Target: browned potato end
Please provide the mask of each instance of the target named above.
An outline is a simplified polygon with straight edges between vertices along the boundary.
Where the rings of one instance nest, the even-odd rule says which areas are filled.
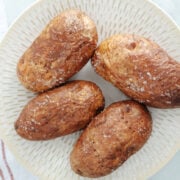
[[[73,171],[82,176],[91,177],[93,178],[107,175],[113,171],[117,168],[133,154],[139,150],[145,143],[149,137],[152,129],[152,122],[151,117],[146,107],[134,101],[123,101],[121,102],[113,103],[102,112],[93,119],[88,126],[84,131],[80,137],[75,145],[73,150],[70,156],[70,160]]]
[[[29,102],[24,108],[15,124],[15,128],[18,134],[24,138],[31,140],[46,140],[72,133],[81,129],[85,127],[95,115],[101,111],[104,107],[104,98],[102,93],[99,87],[95,84],[91,82],[87,81],[73,81],[63,86],[47,92],[41,94],[36,97]]]

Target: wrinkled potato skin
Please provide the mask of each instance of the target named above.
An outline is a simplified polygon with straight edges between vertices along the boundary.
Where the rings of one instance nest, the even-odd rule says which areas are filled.
[[[102,112],[93,119],[88,126],[84,131],[80,137],[75,145],[70,157],[71,166],[74,171],[80,175],[93,178],[102,176],[106,175],[110,173],[117,168],[133,154],[137,151],[142,147],[149,137],[152,129],[152,122],[150,114],[144,106],[134,101],[123,101],[112,104],[108,107]]]
[[[167,53],[154,42],[144,38],[135,35],[119,34],[111,37],[102,42],[95,52],[95,53],[92,59],[92,64],[94,67],[96,72],[108,81],[112,83],[130,97],[140,102],[154,107],[161,108],[171,108],[180,107],[180,63],[176,61],[169,57]]]
[[[97,33],[96,27],[93,21],[84,13],[78,10],[68,10],[63,12],[52,20],[42,32],[35,40],[32,45],[28,48],[24,54],[20,59],[17,66],[17,73],[20,80],[23,85],[27,88],[33,91],[38,92],[42,92],[52,88],[61,84],[65,82],[76,73],[87,63],[89,59],[93,54],[96,47],[98,38]]]
[[[46,140],[72,133],[81,129],[85,127],[90,121],[92,117],[93,117],[103,109],[104,105],[104,98],[101,91],[97,85],[91,82],[87,81],[74,81],[65,85],[50,91],[41,94],[36,97],[29,102],[24,108],[15,124],[15,129],[19,135],[26,139],[33,140]]]

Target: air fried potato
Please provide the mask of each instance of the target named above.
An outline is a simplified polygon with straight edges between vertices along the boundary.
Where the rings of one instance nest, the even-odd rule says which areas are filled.
[[[92,56],[97,44],[98,37],[96,27],[93,21],[84,13],[78,10],[68,10],[63,12],[59,15],[50,21],[50,22],[42,32],[35,40],[33,43],[26,51],[20,59],[17,66],[17,72],[19,79],[24,86],[29,89],[36,92],[42,92],[57,86],[65,82],[82,68],[88,61],[91,56]]]
[[[65,85],[50,91],[41,94],[36,97],[29,102],[24,108],[15,124],[15,128],[18,134],[24,138],[31,140],[46,140],[69,134],[79,130],[85,127],[95,115],[101,111],[104,107],[104,99],[103,95],[101,91],[97,85],[91,82],[87,81],[74,81]]]
[[[110,173],[117,168],[133,154],[141,148],[145,143],[149,137],[152,129],[152,123],[150,114],[144,106],[134,101],[123,101],[121,102],[113,103],[102,112],[93,119],[88,126],[81,135],[74,147],[73,151],[71,152],[70,159],[72,169],[78,174],[83,176],[90,177],[98,177],[106,175]]]
[[[92,64],[98,74],[108,81],[112,83],[121,90],[127,95],[138,101],[146,104],[152,106],[159,108],[167,108],[180,107],[180,63],[172,59],[160,46],[153,42],[145,38],[134,35],[122,34],[118,34],[120,35],[115,35],[103,41],[97,49],[92,59]]]

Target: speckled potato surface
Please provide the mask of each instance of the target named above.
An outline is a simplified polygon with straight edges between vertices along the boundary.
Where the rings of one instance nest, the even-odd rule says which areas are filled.
[[[118,34],[120,35],[115,35],[103,41],[97,49],[92,59],[92,64],[98,74],[108,81],[112,83],[127,95],[138,101],[154,107],[163,108],[169,108],[180,107],[180,63],[174,60],[158,45],[154,42],[142,37],[136,35],[124,34]]]
[[[17,72],[19,79],[24,86],[29,89],[36,92],[42,92],[52,88],[65,82],[76,73],[87,63],[89,59],[92,55],[96,47],[98,38],[97,33],[96,27],[94,23],[85,13],[78,10],[66,10],[54,18],[50,22],[42,32],[35,40],[32,44],[26,51],[20,59],[17,66]]]
[[[152,123],[151,116],[145,106],[142,105],[134,101],[126,100],[128,101],[117,102],[112,104],[108,107],[102,112],[93,119],[88,126],[81,135],[74,147],[70,157],[71,166],[74,171],[80,175],[90,177],[98,177],[106,175],[110,173],[117,168],[133,154],[141,148],[145,143],[149,137],[152,129]]]
[[[41,94],[36,97],[29,102],[24,108],[15,124],[15,128],[18,134],[24,138],[31,140],[45,140],[54,138],[75,132],[85,127],[95,115],[101,111],[104,107],[104,98],[102,93],[99,87],[94,83],[87,81],[73,81],[65,85],[50,91]]]

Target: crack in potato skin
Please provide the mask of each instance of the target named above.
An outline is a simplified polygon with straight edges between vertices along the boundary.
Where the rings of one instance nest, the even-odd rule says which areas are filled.
[[[128,96],[140,102],[154,107],[161,108],[171,108],[180,107],[180,63],[174,60],[158,45],[154,42],[142,37],[136,35],[124,34],[118,34],[120,35],[115,35],[103,41],[96,50],[94,55],[92,59],[92,64],[97,73],[105,79],[113,84],[117,87]]]
[[[74,171],[78,174],[88,177],[93,177],[93,178],[107,175],[116,169],[126,161],[130,156],[136,152],[145,144],[149,137],[151,133],[152,129],[152,123],[151,116],[145,106],[134,101],[129,100],[113,103],[102,112],[93,119],[88,126],[81,135],[74,147],[71,153],[70,158],[71,166]]]
[[[93,117],[101,111],[104,107],[104,98],[102,93],[99,87],[95,84],[91,82],[87,81],[74,81],[60,87],[50,91],[41,94],[36,97],[29,102],[24,108],[15,124],[15,128],[18,134],[24,138],[31,140],[46,140],[54,138],[75,132],[86,127]]]
[[[96,27],[93,21],[84,13],[78,10],[68,10],[63,12],[59,15],[50,21],[50,22],[42,32],[35,40],[32,44],[26,51],[20,59],[17,66],[17,73],[20,80],[23,85],[27,88],[33,91],[38,92],[42,92],[52,88],[65,82],[76,73],[87,63],[89,59],[93,54],[97,44],[98,38]]]

